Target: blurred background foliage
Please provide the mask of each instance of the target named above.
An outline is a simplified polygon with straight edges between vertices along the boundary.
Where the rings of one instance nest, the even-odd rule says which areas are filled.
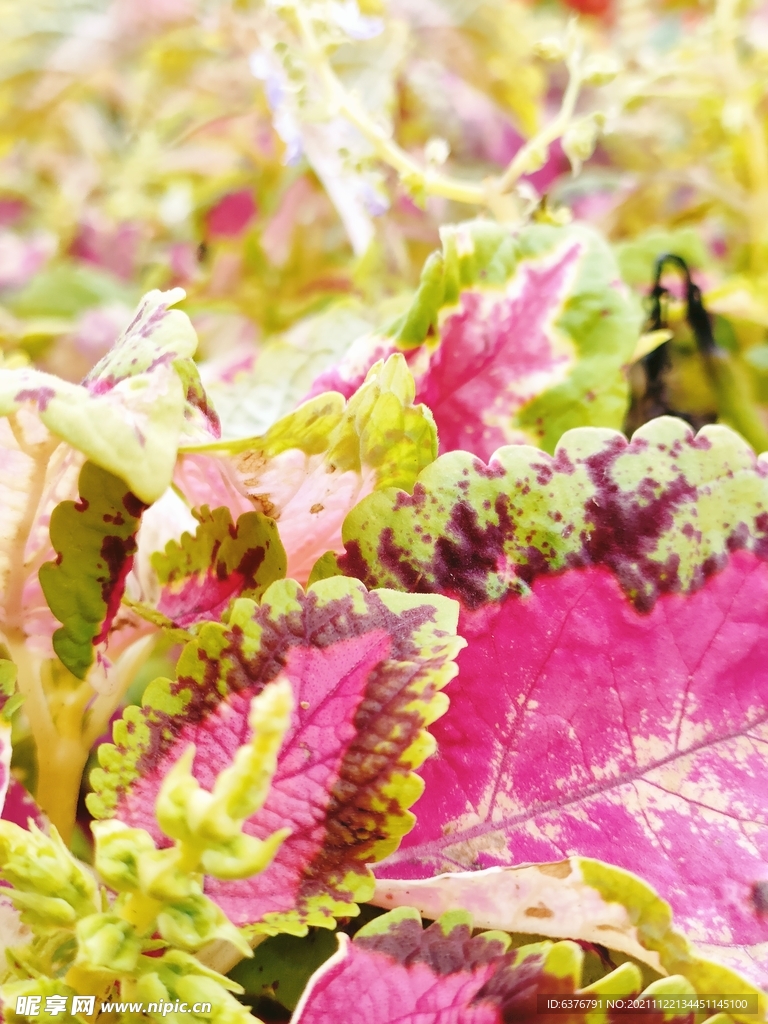
[[[69,379],[78,379],[112,343],[142,291],[180,284],[201,341],[200,355],[213,398],[244,406],[239,421],[260,431],[303,396],[311,381],[358,336],[405,306],[442,224],[481,214],[517,225],[525,219],[590,221],[615,245],[624,278],[640,295],[648,293],[657,256],[671,251],[685,258],[713,317],[719,360],[707,362],[686,324],[675,275],[666,276],[668,334],[642,340],[629,373],[634,395],[630,427],[666,408],[698,424],[720,418],[735,425],[759,449],[768,443],[768,3],[718,0],[460,0],[291,0],[269,3],[217,0],[0,0],[0,356],[9,366],[27,360]],[[649,350],[669,336],[656,403],[649,403]],[[574,74],[575,51],[580,91],[558,123]]]

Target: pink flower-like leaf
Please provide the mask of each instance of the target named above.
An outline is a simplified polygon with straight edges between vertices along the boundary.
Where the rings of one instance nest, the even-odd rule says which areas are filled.
[[[244,881],[206,880],[206,890],[235,923],[263,932],[302,931],[310,924],[332,927],[335,916],[355,914],[355,903],[373,895],[373,878],[367,865],[391,852],[414,821],[408,809],[423,788],[413,770],[434,747],[425,726],[445,711],[447,700],[439,692],[456,671],[452,660],[462,643],[455,637],[457,606],[445,598],[365,591],[360,583],[336,577],[304,591],[292,580],[277,581],[267,591],[259,607],[245,597],[235,602],[227,624],[206,623],[180,657],[176,681],[157,680],[147,689],[141,708],[129,707],[114,728],[114,746],[103,745],[98,752],[102,768],[92,773],[91,811],[98,817],[117,817],[130,825],[147,829],[159,842],[168,844],[154,817],[155,798],[164,776],[190,743],[195,743],[194,776],[207,789],[248,737],[248,714],[252,698],[281,672],[294,689],[294,710],[267,802],[245,825],[245,832],[261,839],[286,826],[292,830],[268,870]]]

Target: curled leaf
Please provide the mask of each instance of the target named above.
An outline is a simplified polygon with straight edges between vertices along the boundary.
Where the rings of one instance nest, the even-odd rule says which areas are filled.
[[[144,299],[134,319],[110,353],[94,369],[80,386],[34,369],[0,369],[0,416],[22,415],[21,423],[0,437],[19,465],[14,472],[29,471],[25,461],[52,435],[72,446],[100,468],[119,476],[141,500],[148,503],[159,497],[169,484],[175,462],[177,446],[185,428],[185,416],[204,401],[194,377],[191,358],[197,339],[186,315],[167,308],[184,295],[180,288],[169,293],[151,292]]]
[[[449,874],[421,880],[378,880],[373,902],[390,910],[402,906],[415,907],[425,918],[436,919],[460,909],[472,914],[475,926],[525,934],[532,932],[552,938],[569,938],[622,953],[650,966],[658,974],[684,976],[700,995],[716,996],[726,993],[753,1003],[764,1018],[768,1009],[768,998],[732,970],[705,959],[674,926],[670,908],[645,882],[629,872],[595,860],[573,857],[563,861]]]

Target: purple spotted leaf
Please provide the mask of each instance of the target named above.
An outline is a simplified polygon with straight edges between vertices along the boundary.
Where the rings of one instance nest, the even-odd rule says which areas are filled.
[[[90,811],[98,818],[113,817],[149,831],[158,842],[167,844],[154,816],[155,799],[164,776],[191,742],[196,746],[193,774],[207,789],[247,738],[250,700],[281,673],[294,690],[294,710],[267,802],[245,825],[244,832],[262,839],[285,826],[292,831],[270,866],[260,875],[241,881],[206,880],[206,891],[236,924],[257,932],[304,931],[309,924],[332,927],[335,916],[355,914],[355,904],[372,896],[373,880],[368,865],[392,852],[414,821],[408,809],[423,788],[414,770],[435,747],[424,727],[444,712],[448,700],[439,692],[456,671],[453,660],[462,642],[455,637],[457,606],[447,599],[381,591],[369,594],[358,582],[336,577],[304,591],[292,580],[277,581],[266,592],[260,606],[243,597],[234,604],[227,623],[205,623],[179,659],[176,682],[157,680],[147,688],[141,708],[129,707],[114,728],[114,744],[99,749],[100,768],[91,773]]]
[[[427,404],[435,417],[442,453],[461,448],[487,459],[499,445],[532,442],[551,451],[564,430],[580,425],[621,427],[626,407],[627,387],[623,367],[630,359],[640,330],[639,310],[620,282],[617,266],[608,246],[598,235],[582,225],[560,228],[535,224],[513,234],[495,223],[480,221],[442,229],[443,249],[428,260],[410,310],[387,331],[364,336],[354,343],[337,366],[319,376],[310,394],[332,389],[349,396],[375,361],[404,350],[417,383],[417,399]]]
[[[95,605],[90,597],[83,607],[64,607],[68,598],[62,596],[57,622],[41,589],[38,567],[56,557],[48,531],[55,508],[78,498],[78,477],[85,461],[122,482],[123,491],[147,505],[155,501],[169,488],[181,439],[202,441],[216,435],[216,424],[197,384],[192,356],[198,339],[186,315],[169,307],[184,296],[180,289],[166,293],[149,292],[133,320],[114,347],[79,385],[29,367],[0,367],[0,630],[11,630],[17,641],[39,658],[54,658],[52,636],[62,625],[78,634],[63,660],[81,673],[92,660],[91,639],[99,635],[119,600],[122,573],[128,561],[111,552],[109,572],[99,572],[101,593]],[[89,640],[86,635],[93,626],[98,626]],[[56,643],[61,650],[63,632]],[[103,603],[111,612],[103,615]]]
[[[156,603],[157,610],[179,626],[186,627],[201,621],[220,619],[234,598],[240,597],[260,598],[269,584],[285,576],[286,560],[275,522],[257,511],[244,513],[233,523],[229,509],[224,507],[211,510],[205,506],[195,516],[199,524],[194,536],[186,531],[178,541],[169,541],[164,552],[156,552],[151,560],[161,588]]]
[[[351,1024],[497,1024],[526,1019],[575,1024],[589,1020],[599,1024],[614,1017],[603,1009],[585,1009],[599,1004],[600,996],[637,997],[642,989],[641,971],[629,961],[586,987],[580,986],[585,952],[575,942],[542,942],[511,949],[509,936],[500,930],[473,934],[471,914],[454,910],[424,929],[418,911],[404,906],[372,921],[357,932],[353,942],[344,934],[339,934],[339,950],[312,976],[292,1019],[293,1024],[323,1024],[335,1020]],[[683,978],[667,978],[654,982],[644,991],[645,996],[693,993],[693,987]],[[555,997],[587,1000],[583,1008],[555,1014],[545,1012],[546,1000]],[[694,1014],[650,1012],[641,1016],[654,1024],[672,1020],[692,1023]]]
[[[768,981],[768,661],[768,463],[725,427],[706,427],[696,438],[682,422],[666,418],[647,424],[628,442],[615,432],[585,429],[567,432],[553,457],[523,446],[501,449],[488,466],[464,453],[447,454],[423,472],[411,496],[393,491],[371,495],[346,520],[340,569],[372,586],[398,586],[411,591],[447,593],[461,601],[459,631],[467,640],[448,714],[433,728],[439,751],[422,769],[427,795],[416,805],[417,827],[378,871],[381,878],[419,878],[443,872],[588,856],[637,872],[671,905],[681,928],[707,952],[764,984]]]
[[[170,308],[185,297],[183,289],[178,288],[165,292],[153,291],[143,297],[132,319],[115,344],[92,369],[82,383],[92,395],[106,395],[124,381],[166,367],[173,368],[184,388],[185,402],[185,418],[192,430],[197,419],[197,436],[220,436],[219,418],[207,399],[196,365],[192,357],[197,345],[195,332],[185,314]]]
[[[180,288],[167,293],[151,292],[144,297],[134,319],[112,349],[78,385],[32,368],[0,369],[0,445],[7,453],[0,481],[1,492],[12,501],[44,456],[57,468],[50,454],[61,441],[100,467],[121,477],[143,502],[155,501],[170,483],[180,439],[203,441],[218,435],[217,420],[205,402],[192,357],[198,341],[187,315],[169,308],[185,295]]]

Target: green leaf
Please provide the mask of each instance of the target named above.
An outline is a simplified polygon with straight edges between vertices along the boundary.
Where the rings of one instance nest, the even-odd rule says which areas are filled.
[[[693,268],[702,268],[710,262],[707,247],[700,233],[694,227],[671,229],[653,228],[617,245],[616,249],[617,259],[623,280],[645,292],[652,281],[655,261],[661,256],[667,253],[673,253],[680,256]]]
[[[304,937],[282,934],[268,938],[255,949],[253,957],[242,961],[230,972],[231,978],[242,985],[246,995],[254,999],[266,996],[278,1002],[289,1010],[294,1010],[311,975],[334,954],[337,948],[336,934],[325,929],[313,929]]]
[[[124,481],[87,461],[81,471],[79,481],[79,501],[66,501],[59,504],[51,514],[50,537],[58,558],[41,566],[39,578],[47,602],[52,612],[63,625],[53,635],[54,650],[66,667],[82,680],[95,659],[95,647],[105,641],[120,604],[136,550],[136,536],[145,505],[127,489]]]
[[[98,305],[114,302],[122,302],[130,308],[138,298],[136,287],[125,283],[112,275],[92,266],[66,261],[50,266],[34,276],[24,288],[6,300],[6,304],[17,316],[30,317],[74,318],[83,311]]]

